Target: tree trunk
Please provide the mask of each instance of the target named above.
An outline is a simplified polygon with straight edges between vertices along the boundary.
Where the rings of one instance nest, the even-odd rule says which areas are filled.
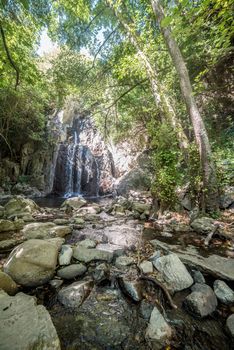
[[[128,35],[131,42],[135,48],[137,52],[139,58],[145,67],[151,86],[152,91],[156,107],[159,112],[162,121],[167,120],[172,126],[174,130],[176,130],[178,137],[179,145],[183,153],[185,161],[187,162],[188,156],[188,140],[180,121],[177,117],[168,97],[162,92],[162,88],[158,82],[158,73],[156,69],[152,67],[152,65],[149,59],[140,46],[139,41],[138,35],[131,28],[114,6],[112,0],[106,0],[107,5],[112,9],[117,19],[118,19]]]
[[[198,146],[201,162],[203,174],[204,207],[207,212],[212,212],[218,210],[218,195],[215,166],[212,158],[212,154],[208,136],[204,122],[199,111],[193,95],[192,87],[186,65],[178,45],[173,36],[169,27],[165,27],[161,26],[161,22],[164,18],[164,12],[159,0],[151,0],[151,4],[155,15],[160,25],[162,34],[179,77],[181,90],[193,127],[196,142]]]

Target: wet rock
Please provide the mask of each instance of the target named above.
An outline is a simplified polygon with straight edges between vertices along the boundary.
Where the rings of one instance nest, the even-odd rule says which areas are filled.
[[[125,250],[122,246],[117,245],[108,243],[101,243],[96,246],[97,249],[102,250],[108,251],[114,254],[112,255],[115,257],[116,257],[120,256],[124,254]]]
[[[148,261],[144,261],[140,264],[140,267],[141,271],[145,274],[152,273],[153,271],[153,266],[152,262]]]
[[[120,349],[129,350],[147,350],[144,340],[144,331],[147,323],[137,315],[136,309],[131,306],[121,294],[119,290],[100,288],[98,290],[94,289],[79,308],[79,309],[61,316],[54,314],[54,322],[64,348],[88,350]],[[67,327],[63,325],[68,325]]]
[[[16,284],[12,279],[10,276],[5,273],[1,271],[0,272],[0,290],[2,289],[4,291],[8,294],[11,295],[15,295],[18,289],[17,285]]]
[[[60,342],[56,331],[49,314],[45,307],[41,305],[37,305],[34,297],[19,292],[16,296],[12,297],[0,291],[0,349],[9,350],[30,350],[34,349],[43,350],[43,349],[50,350],[60,350]]]
[[[208,285],[196,283],[192,288],[192,293],[186,297],[185,301],[184,299],[184,304],[186,308],[187,309],[195,315],[199,317],[204,317],[211,314],[213,312],[214,312],[217,306],[217,299],[212,289]]]
[[[4,217],[5,211],[4,207],[0,205],[0,218]]]
[[[58,249],[55,244],[53,244],[47,241],[39,240],[29,240],[21,244],[14,249],[11,253],[4,265],[4,272],[10,275],[16,283],[26,286],[30,287],[37,286],[41,285],[47,282],[53,277],[57,263]]]
[[[120,285],[124,293],[128,295],[130,297],[135,301],[138,302],[142,300],[143,296],[143,285],[141,281],[136,279],[133,280],[128,278],[129,277],[120,277],[119,280]]]
[[[216,296],[222,303],[226,304],[230,304],[234,303],[234,292],[225,282],[220,280],[216,280],[214,283],[214,291]]]
[[[61,278],[66,279],[72,279],[79,276],[83,275],[87,270],[86,266],[82,264],[74,264],[67,266],[57,271],[57,275]]]
[[[73,257],[78,260],[82,262],[88,263],[89,262],[99,260],[104,261],[111,262],[113,258],[113,253],[107,251],[95,249],[88,249],[84,247],[83,247],[78,246],[74,248],[73,253]]]
[[[60,237],[64,237],[72,232],[72,230],[70,226],[56,226],[51,229],[51,235],[53,236]]]
[[[46,239],[46,241],[51,243],[56,247],[59,252],[61,248],[65,241],[65,239],[60,237],[54,237],[56,238],[52,238]]]
[[[109,243],[119,245],[123,247],[129,247],[137,244],[139,236],[141,234],[136,228],[126,224],[120,224],[118,225],[114,224],[111,226],[109,226],[105,228],[103,233],[107,238]]]
[[[94,240],[88,239],[84,239],[86,240],[81,241],[76,245],[82,247],[89,249],[92,248],[95,248],[97,244]]]
[[[139,310],[140,314],[144,319],[148,321],[150,318],[152,311],[154,307],[153,304],[148,302],[144,299],[143,299],[140,304],[140,306]]]
[[[160,271],[162,275],[165,280],[169,285],[172,290],[176,291],[180,291],[184,289],[188,288],[193,284],[193,280],[191,276],[184,265],[181,261],[176,254],[168,254],[170,255],[160,257],[154,261],[153,260],[153,264],[158,271]]]
[[[92,281],[78,281],[80,282],[75,282],[68,286],[61,289],[58,294],[58,299],[61,304],[66,307],[71,308],[76,308],[80,306],[84,300],[89,294],[91,290],[93,285]]]
[[[77,217],[73,219],[72,222],[74,226],[75,229],[81,229],[85,227],[85,221],[84,219],[80,217]]]
[[[63,280],[58,279],[54,279],[49,282],[49,283],[52,288],[56,290],[60,288],[63,283]]]
[[[226,321],[226,327],[228,332],[231,336],[232,337],[234,338],[234,314],[233,314],[229,316]]]
[[[156,307],[155,306],[151,314],[149,324],[146,330],[146,337],[150,340],[155,341],[153,349],[160,349],[167,344],[168,344],[170,339],[172,335],[172,329],[168,324],[164,318]]]
[[[0,233],[2,232],[13,231],[17,231],[22,229],[24,225],[24,221],[20,219],[17,219],[13,221],[7,220],[2,220],[4,219],[0,220]]]
[[[34,201],[30,199],[22,197],[23,196],[17,196],[11,199],[10,199],[8,203],[4,206],[5,212],[6,217],[11,218],[18,217],[22,217],[27,214],[35,214],[41,211],[40,210],[40,209]]]
[[[122,269],[120,268],[125,268],[133,264],[134,263],[134,259],[131,257],[126,256],[122,255],[124,256],[120,256],[116,258],[115,265],[116,267]]]
[[[69,220],[68,219],[58,218],[56,219],[52,222],[56,225],[68,225],[69,224]]]
[[[78,209],[85,205],[86,205],[87,201],[84,198],[80,197],[72,197],[67,199],[63,202],[61,207],[74,209]]]
[[[161,255],[161,254],[160,250],[157,250],[150,256],[149,261],[153,261],[152,262],[158,259]]]
[[[35,223],[31,223],[26,225],[22,231],[23,236],[27,239],[45,239],[53,237],[63,237],[68,234],[72,231],[70,227],[68,226],[56,226],[54,223],[50,222],[43,223],[39,222]]]
[[[62,245],[60,254],[59,255],[59,265],[68,265],[70,264],[73,253],[73,250],[70,245]]]
[[[105,263],[103,263],[98,265],[92,275],[94,280],[97,282],[100,282],[108,278],[109,278],[110,271],[109,266]]]
[[[192,270],[191,272],[195,283],[205,284],[206,282],[204,277],[202,273],[198,270]]]
[[[12,249],[17,245],[23,242],[21,241],[23,240],[12,239],[8,239],[10,240],[6,240],[0,241],[0,252],[8,251]]]
[[[211,218],[207,217],[202,217],[194,220],[191,224],[192,229],[196,232],[200,234],[207,234],[215,230],[216,226],[215,224],[215,220]]]

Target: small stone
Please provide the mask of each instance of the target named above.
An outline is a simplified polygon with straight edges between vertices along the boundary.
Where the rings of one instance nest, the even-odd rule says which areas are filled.
[[[0,220],[0,232],[14,231],[15,227],[13,222],[9,220],[2,220],[4,219]]]
[[[141,315],[144,319],[148,321],[150,318],[152,311],[154,307],[152,303],[148,302],[144,299],[143,299],[140,304],[140,306],[139,310]]]
[[[53,224],[60,225],[68,225],[69,224],[69,220],[61,218],[58,218],[53,221],[55,223]]]
[[[152,273],[153,271],[153,264],[149,261],[143,261],[140,265],[140,267],[141,271],[145,274]]]
[[[226,321],[226,327],[228,331],[229,334],[233,337],[234,337],[234,314],[233,314],[229,316]]]
[[[59,256],[59,265],[68,265],[70,264],[73,253],[73,250],[70,245],[62,245],[61,250]]]
[[[57,271],[57,275],[62,278],[65,279],[72,279],[79,276],[83,275],[87,270],[86,266],[82,264],[74,264],[67,266]]]
[[[97,244],[94,240],[88,239],[84,239],[86,240],[80,241],[77,245],[77,246],[84,247],[88,249],[91,248],[95,248]]]
[[[207,217],[202,217],[194,220],[191,224],[192,229],[196,232],[202,234],[208,234],[215,230],[216,226],[215,224],[215,220],[211,218]]]
[[[214,312],[217,306],[217,299],[212,289],[208,285],[196,283],[192,288],[192,293],[188,295],[184,301],[184,304],[186,308],[194,314],[199,317],[204,317],[211,314],[213,312]]]
[[[157,342],[161,343],[161,347],[158,348],[161,349],[162,345],[166,345],[167,341],[171,338],[172,334],[172,329],[168,324],[164,318],[156,307],[155,306],[151,314],[149,324],[146,330],[146,338],[157,341]]]
[[[101,263],[103,264],[99,264],[96,268],[92,275],[94,280],[97,282],[99,282],[109,277],[109,266],[105,263]]]
[[[50,284],[52,288],[56,290],[60,288],[63,283],[63,280],[58,279],[54,279],[50,281],[49,280],[49,284]]]
[[[124,256],[120,256],[116,258],[115,265],[116,267],[121,269],[122,268],[126,268],[128,266],[133,264],[134,263],[134,259],[131,257],[130,257],[123,255]]]
[[[192,270],[191,272],[195,283],[205,284],[206,282],[204,277],[202,273],[198,270]]]
[[[74,248],[73,253],[73,257],[78,260],[82,262],[89,263],[87,262],[102,260],[100,261],[104,261],[111,262],[113,258],[113,253],[107,251],[95,249],[88,249],[84,247],[82,247],[78,246]]]
[[[57,237],[63,237],[71,233],[72,231],[71,227],[69,226],[56,226],[51,229],[51,235]]]
[[[16,284],[10,276],[5,273],[1,271],[0,272],[0,289],[4,290],[4,291],[10,295],[15,295],[18,289],[17,285]]]
[[[160,250],[157,250],[150,256],[149,261],[153,261],[152,262],[158,259],[161,255],[161,254]]]
[[[97,249],[102,250],[108,251],[114,254],[112,255],[115,257],[116,257],[120,256],[124,254],[125,250],[122,246],[109,243],[101,243],[96,246]]]
[[[126,277],[121,277],[119,280],[120,285],[124,292],[129,296],[135,301],[137,302],[141,301],[143,297],[142,292],[143,286],[141,281],[137,280],[131,280]]]
[[[73,198],[69,198],[64,201],[61,206],[63,209],[63,207],[65,208],[78,209],[85,205],[86,205],[87,201],[84,198],[80,197],[71,197]]]
[[[170,255],[163,256],[153,261],[153,264],[157,270],[161,272],[162,275],[165,280],[169,285],[172,290],[176,291],[180,291],[184,289],[188,288],[193,284],[193,280],[191,276],[188,272],[185,266],[181,261],[176,254],[168,254]]]
[[[76,308],[80,306],[84,300],[89,294],[91,290],[93,285],[92,281],[78,281],[80,282],[75,282],[68,286],[61,289],[58,294],[58,299],[60,303],[69,308]]]
[[[217,298],[223,303],[228,305],[234,303],[234,292],[224,281],[220,280],[216,280],[214,283],[214,291]]]

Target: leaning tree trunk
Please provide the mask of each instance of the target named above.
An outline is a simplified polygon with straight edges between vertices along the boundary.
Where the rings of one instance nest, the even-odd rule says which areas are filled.
[[[155,103],[157,109],[162,120],[167,120],[172,126],[174,130],[176,130],[178,137],[179,145],[184,157],[185,162],[189,161],[188,160],[188,140],[180,121],[177,117],[168,97],[163,93],[160,85],[158,82],[158,73],[155,67],[153,67],[148,57],[145,53],[140,47],[138,35],[131,28],[128,24],[122,17],[113,4],[113,0],[106,0],[107,5],[112,9],[116,17],[120,22],[122,26],[128,35],[131,42],[137,51],[140,62],[144,65],[149,80],[151,85],[151,88]]]
[[[212,158],[212,154],[208,136],[204,122],[199,111],[193,95],[193,92],[187,68],[181,52],[177,43],[173,36],[169,27],[161,26],[161,21],[165,18],[163,10],[159,0],[151,0],[151,4],[155,15],[159,22],[164,39],[180,80],[180,84],[182,95],[184,99],[193,127],[196,142],[199,150],[202,168],[203,176],[204,205],[204,209],[208,212],[212,212],[218,210],[218,195],[215,166]]]

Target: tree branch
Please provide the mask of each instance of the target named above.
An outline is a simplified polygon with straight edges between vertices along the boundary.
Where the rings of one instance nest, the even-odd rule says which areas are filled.
[[[11,65],[15,71],[16,72],[16,76],[15,89],[16,91],[18,84],[19,86],[19,70],[17,66],[13,60],[9,51],[6,40],[4,31],[1,22],[0,24],[0,28],[1,36],[3,41],[3,45],[8,59]]]

